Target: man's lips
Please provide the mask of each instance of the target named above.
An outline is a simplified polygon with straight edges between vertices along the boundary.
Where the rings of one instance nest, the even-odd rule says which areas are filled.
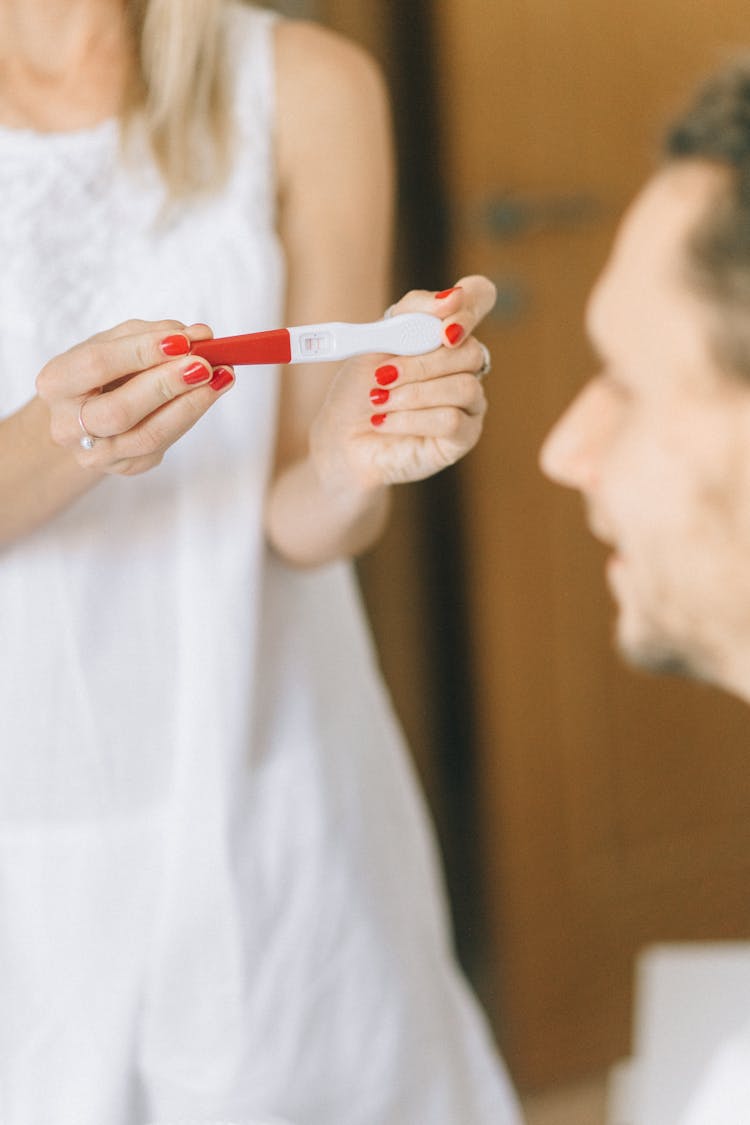
[[[610,547],[614,549],[614,536],[605,523],[597,516],[589,514],[588,519],[588,526],[592,536],[606,547]]]
[[[616,538],[611,529],[599,514],[589,510],[587,514],[587,522],[592,536],[604,547],[609,549],[605,563],[605,575],[610,585],[624,564],[622,555],[616,544]]]

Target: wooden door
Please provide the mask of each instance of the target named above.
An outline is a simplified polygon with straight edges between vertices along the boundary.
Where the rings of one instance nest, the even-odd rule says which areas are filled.
[[[444,126],[442,159],[452,201],[453,272],[484,271],[501,289],[497,315],[482,333],[494,356],[487,435],[461,470],[461,513],[465,528],[466,602],[473,639],[471,671],[477,707],[479,806],[488,947],[482,992],[517,1081],[524,1088],[543,1086],[602,1066],[628,1053],[633,955],[651,939],[750,937],[750,714],[737,702],[696,685],[652,681],[621,667],[610,649],[612,610],[604,586],[601,553],[585,529],[579,500],[542,480],[536,454],[545,432],[592,367],[580,324],[586,295],[604,259],[622,209],[652,167],[662,126],[690,89],[731,48],[750,40],[750,11],[744,0],[635,0],[617,5],[595,0],[444,0],[432,6],[438,52],[439,106]]]

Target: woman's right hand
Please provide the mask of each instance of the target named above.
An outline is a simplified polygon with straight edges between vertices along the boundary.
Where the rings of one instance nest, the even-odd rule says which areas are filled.
[[[49,409],[51,438],[56,444],[69,449],[82,467],[109,474],[136,475],[157,466],[168,448],[187,431],[235,381],[231,367],[211,368],[207,361],[189,354],[192,343],[212,337],[211,328],[202,324],[187,326],[173,320],[154,322],[131,320],[94,336],[47,362],[36,380],[37,393]],[[89,450],[81,446],[82,424],[94,443]]]

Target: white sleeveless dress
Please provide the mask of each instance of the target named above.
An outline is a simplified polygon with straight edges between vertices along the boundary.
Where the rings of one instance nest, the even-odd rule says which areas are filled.
[[[107,480],[39,531],[0,552],[0,1122],[4,1125],[178,1125],[282,1119],[300,1125],[508,1125],[518,1120],[514,1099],[475,1004],[454,965],[433,844],[399,731],[378,674],[349,565],[302,573],[287,568],[264,547],[261,512],[275,425],[278,370],[240,369],[236,387],[148,475]],[[158,224],[163,192],[153,167],[123,168],[115,122],[68,135],[0,129],[0,415],[10,414],[28,400],[44,360],[96,332],[132,317],[206,321],[221,335],[282,324],[284,265],[274,226],[272,16],[234,3],[227,7],[239,132],[232,180],[220,198],[183,208]]]

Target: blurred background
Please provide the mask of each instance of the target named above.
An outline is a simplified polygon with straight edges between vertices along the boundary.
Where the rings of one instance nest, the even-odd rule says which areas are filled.
[[[702,77],[750,41],[750,12],[743,0],[633,0],[614,6],[595,0],[291,0],[274,5],[286,13],[316,18],[363,43],[380,59],[390,83],[400,158],[399,231],[394,297],[409,287],[443,288],[466,272],[485,272],[499,286],[498,308],[479,334],[493,352],[488,423],[481,445],[460,467],[400,493],[393,528],[360,568],[384,668],[433,808],[446,864],[460,956],[485,1006],[516,1082],[536,1120],[561,1122],[564,1103],[576,1125],[603,1119],[603,1075],[631,1051],[634,961],[653,942],[750,939],[750,720],[746,707],[697,685],[649,680],[621,667],[611,651],[612,610],[603,584],[602,553],[585,530],[579,501],[543,481],[535,462],[543,435],[593,367],[581,327],[585,301],[626,203],[656,164],[662,129]]]

